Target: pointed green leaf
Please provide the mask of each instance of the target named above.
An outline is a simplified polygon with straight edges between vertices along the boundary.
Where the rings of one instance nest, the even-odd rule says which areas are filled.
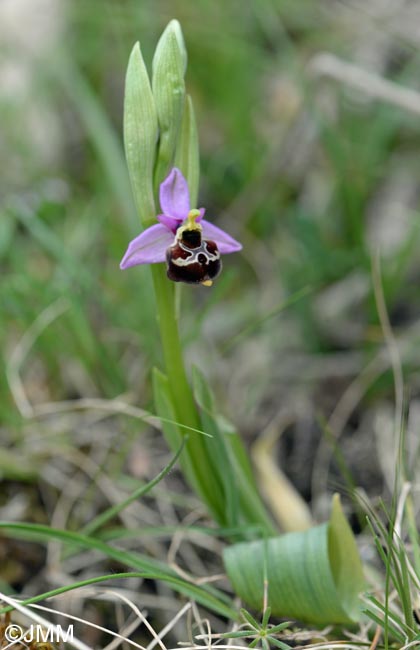
[[[333,498],[331,515],[328,532],[329,556],[331,569],[341,604],[352,620],[356,620],[360,614],[359,594],[365,586],[363,571],[358,550],[354,536],[342,509],[339,495],[335,494]]]
[[[157,369],[153,368],[153,389],[156,414],[162,419],[162,429],[166,440],[169,446],[174,452],[180,447],[183,437],[178,426],[175,424],[176,420],[176,415],[173,406],[167,377]],[[183,454],[180,460],[180,464],[185,477],[190,484],[194,485],[194,474],[190,459],[188,454]]]
[[[269,628],[270,635],[275,634],[286,629],[291,626],[291,621],[287,621],[273,626]]]
[[[206,455],[212,471],[223,489],[220,495],[221,502],[220,504],[223,517],[221,521],[222,525],[236,526],[238,522],[238,516],[239,512],[238,503],[238,491],[235,484],[235,477],[232,468],[228,449],[213,414],[213,397],[207,384],[201,372],[194,366],[192,375],[194,396],[200,408],[200,417],[203,429],[212,435],[212,438],[204,441],[206,446],[207,451]],[[213,459],[217,459],[216,463]]]
[[[193,370],[193,384],[194,396],[200,408],[200,415],[204,429],[213,435],[213,439],[205,441],[209,458],[215,458],[214,471],[224,492],[224,501],[222,505],[225,515],[226,525],[235,526],[236,522],[245,521],[259,524],[266,533],[273,533],[274,529],[269,516],[261,500],[253,478],[251,469],[246,451],[238,434],[215,411],[214,398],[205,378],[195,366]],[[249,536],[246,530],[244,536]]]
[[[242,608],[241,607],[240,612],[245,621],[249,624],[251,628],[258,632],[259,628],[260,630],[260,625],[256,620],[246,609]]]
[[[281,650],[291,650],[291,646],[271,636],[269,636],[268,639],[270,644],[274,644],[273,645]]]
[[[136,206],[143,226],[146,227],[155,221],[156,214],[153,191],[153,173],[156,156],[156,149],[158,137],[158,124],[156,110],[147,72],[142,56],[139,43],[136,43],[131,53],[127,69],[124,106],[124,140],[127,163]]]
[[[206,439],[207,432],[188,427],[184,428],[182,424],[177,422],[176,415],[168,379],[162,372],[155,368],[153,369],[153,386],[155,409],[158,416],[161,420],[162,428],[165,438],[170,448],[175,452],[179,447],[183,438],[187,436],[187,442],[185,451],[179,460],[179,463],[186,479],[197,493],[204,499],[203,494],[205,490],[205,484],[201,480],[203,472],[198,472],[191,451],[189,436],[195,436],[199,435]],[[210,508],[212,508],[212,504],[205,501]],[[201,463],[200,469],[203,469],[203,463]],[[217,492],[214,488],[213,493]]]
[[[261,624],[262,628],[266,628],[269,622],[271,615],[271,608],[269,607],[267,607],[264,612],[263,615],[262,623]]]
[[[229,632],[220,634],[220,638],[224,639],[225,638],[229,639],[232,638],[245,638],[251,635],[249,629],[245,630],[243,630],[235,632]]]
[[[364,588],[363,572],[354,537],[341,509],[339,498],[336,494],[333,500],[332,514],[329,523],[314,527],[304,532],[292,533],[270,539],[233,545],[225,550],[224,559],[227,572],[236,593],[249,605],[258,610],[262,610],[264,597],[264,562],[266,556],[268,581],[268,601],[274,615],[320,624],[349,623],[358,620],[360,616],[359,594]]]
[[[206,451],[206,442],[211,431],[195,429],[189,435],[185,451],[180,459],[180,464],[185,477],[193,489],[200,497],[207,506],[217,522],[225,523],[222,516],[223,508],[223,496],[218,478],[213,467],[210,465],[211,457]],[[175,409],[167,377],[155,368],[153,376],[154,395],[156,412],[161,419],[163,432],[171,449],[175,451],[178,447],[185,431],[181,424],[177,424]],[[203,440],[203,447],[198,450],[191,445],[194,440],[193,436],[201,436]]]
[[[178,20],[172,19],[168,24],[161,36],[156,47],[155,52],[153,65],[161,57],[163,48],[166,46],[166,38],[169,32],[175,36],[177,43],[180,56],[181,65],[183,76],[185,76],[188,60],[187,52],[183,35],[181,26]]]
[[[154,177],[156,190],[167,175],[174,161],[175,150],[181,124],[185,98],[185,88],[184,77],[186,65],[186,54],[180,26],[177,20],[173,20],[168,24],[157,45],[153,61],[152,72],[152,88],[157,112],[159,128],[159,136],[158,155]]]
[[[169,382],[166,376],[157,368],[153,368],[153,391],[156,414],[163,419],[162,428],[164,429],[165,437],[171,449],[176,450],[179,446],[182,440],[182,436],[177,425],[164,420],[169,420],[176,421],[176,416],[172,404],[170,393]]]
[[[175,571],[164,562],[151,558],[139,553],[115,548],[97,539],[77,533],[54,528],[44,525],[28,523],[13,523],[0,521],[0,531],[12,538],[49,542],[53,540],[57,540],[73,548],[93,549],[123,565],[132,567],[139,572],[146,578],[162,581],[170,585],[174,590],[199,603],[211,610],[235,621],[236,615],[229,600],[223,592],[209,585],[195,585],[177,576]],[[83,584],[118,578],[118,574],[109,576],[93,578],[89,581],[49,592],[49,594],[62,593]],[[48,594],[39,595],[22,602],[23,604],[44,599]]]
[[[192,209],[198,207],[197,205],[199,182],[199,142],[194,110],[191,97],[188,95],[186,98],[184,111],[175,154],[175,166],[179,168],[187,180],[190,192],[190,200]]]

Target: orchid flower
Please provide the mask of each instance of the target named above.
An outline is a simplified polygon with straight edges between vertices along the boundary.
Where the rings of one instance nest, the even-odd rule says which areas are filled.
[[[241,250],[242,246],[226,232],[203,219],[205,212],[204,208],[191,210],[188,183],[179,169],[173,168],[167,177],[160,185],[160,205],[163,213],[156,216],[159,223],[149,227],[131,241],[119,267],[125,269],[136,265],[166,262],[168,279],[190,283],[199,283],[209,286],[221,270],[220,255],[231,253]]]

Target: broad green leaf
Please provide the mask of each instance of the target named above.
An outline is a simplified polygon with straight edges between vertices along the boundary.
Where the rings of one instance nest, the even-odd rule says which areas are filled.
[[[165,29],[158,43],[153,60],[152,73],[152,87],[157,113],[159,128],[159,137],[158,154],[154,177],[156,190],[167,175],[174,160],[176,145],[181,124],[185,98],[185,88],[184,77],[186,66],[186,55],[180,26],[177,20],[172,20]]]
[[[188,183],[190,194],[190,203],[192,208],[198,207],[197,205],[199,182],[200,163],[199,160],[199,144],[197,128],[191,96],[187,95],[183,115],[178,141],[176,148],[174,165],[181,170]]]
[[[361,616],[359,597],[365,586],[362,567],[354,537],[342,511],[339,496],[335,495],[333,499],[332,514],[329,522],[302,532],[290,533],[279,537],[233,545],[224,551],[225,566],[235,592],[250,606],[262,611],[264,596],[264,564],[267,564],[268,590],[268,602],[274,615],[323,625],[356,622]]]
[[[365,584],[361,562],[354,536],[341,507],[340,497],[336,494],[333,498],[331,518],[329,522],[328,537],[330,566],[341,604],[346,612],[350,613],[350,618],[355,619],[360,615],[359,593],[365,588]]]
[[[153,191],[153,174],[158,136],[158,124],[156,110],[147,71],[142,56],[139,43],[136,43],[131,53],[127,69],[124,106],[124,140],[126,157],[135,201],[142,224],[146,227],[154,222],[156,214]]]

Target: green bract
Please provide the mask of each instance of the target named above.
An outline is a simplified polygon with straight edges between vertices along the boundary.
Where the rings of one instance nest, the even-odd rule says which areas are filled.
[[[199,145],[197,129],[193,105],[191,98],[188,94],[186,98],[182,121],[175,156],[175,167],[179,168],[187,180],[189,186],[191,207],[197,207],[197,203],[199,182]]]
[[[185,47],[180,26],[177,20],[172,20],[168,25],[162,35],[157,46],[153,60],[152,88],[157,112],[159,128],[159,136],[158,157],[154,177],[156,189],[164,179],[174,162],[175,150],[183,113],[185,98],[185,87],[184,78],[187,60]]]
[[[126,158],[136,206],[143,226],[147,226],[154,222],[156,214],[153,191],[153,172],[156,154],[156,146],[158,138],[158,123],[155,105],[146,68],[142,56],[139,43],[136,43],[132,51],[127,68],[124,107],[124,138]]]
[[[293,618],[317,624],[350,623],[359,620],[361,612],[359,597],[365,586],[361,562],[354,537],[342,511],[339,496],[333,498],[332,514],[329,522],[303,532],[289,533],[279,537],[237,544],[227,548],[224,553],[225,566],[235,592],[249,605],[258,610],[263,610],[265,576],[268,582],[268,602],[273,614],[287,618]]]

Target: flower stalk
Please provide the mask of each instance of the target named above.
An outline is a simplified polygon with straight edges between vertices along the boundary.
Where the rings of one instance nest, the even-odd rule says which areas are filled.
[[[141,55],[140,45],[136,44],[130,57],[127,73],[124,112],[124,140],[128,167],[135,200],[143,230],[129,245],[121,263],[122,270],[140,264],[152,264],[152,276],[156,300],[157,318],[162,344],[166,375],[155,374],[155,404],[165,404],[179,425],[164,432],[171,447],[178,448],[181,437],[188,431],[188,437],[180,462],[187,479],[220,525],[257,526],[265,532],[273,533],[273,526],[256,490],[248,460],[239,437],[220,428],[217,414],[200,411],[188,379],[180,340],[175,301],[175,285],[170,280],[210,286],[221,269],[220,256],[240,250],[242,246],[228,234],[204,218],[204,209],[196,210],[199,175],[199,156],[197,131],[191,98],[185,94],[184,76],[186,67],[186,52],[179,23],[171,20],[159,41],[153,62],[152,85]],[[155,206],[159,203],[163,214],[157,214]]]

